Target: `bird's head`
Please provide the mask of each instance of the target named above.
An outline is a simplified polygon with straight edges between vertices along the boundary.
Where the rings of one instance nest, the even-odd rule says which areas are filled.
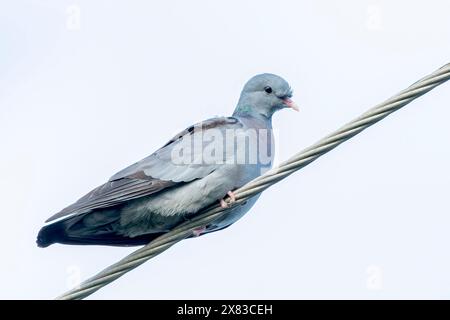
[[[290,108],[299,111],[298,106],[291,100],[292,94],[292,90],[286,80],[274,74],[264,73],[252,77],[245,85],[243,89],[237,106],[234,115],[244,115],[263,116],[270,119],[276,111],[286,108]]]

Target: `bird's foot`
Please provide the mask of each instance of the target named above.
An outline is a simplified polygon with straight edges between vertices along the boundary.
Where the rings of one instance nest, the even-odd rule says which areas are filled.
[[[222,208],[226,209],[227,208],[233,203],[237,200],[236,199],[234,192],[230,191],[228,191],[227,194],[230,198],[230,200],[229,204],[223,199],[220,200],[220,204]]]
[[[206,227],[201,227],[194,229],[192,232],[195,238],[196,237],[197,237],[201,235],[206,229]]]

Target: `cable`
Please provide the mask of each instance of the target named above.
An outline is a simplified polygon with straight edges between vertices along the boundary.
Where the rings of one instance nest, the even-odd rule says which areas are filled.
[[[236,201],[232,204],[228,197],[226,201],[232,208],[246,201],[253,196],[263,191],[293,173],[309,164],[318,158],[352,137],[431,90],[450,79],[450,63],[446,65],[415,83],[406,89],[382,103],[376,106],[313,145],[305,149],[279,165],[235,191]],[[218,204],[205,209],[196,217],[177,226],[172,230],[155,239],[145,246],[133,252],[118,262],[110,266],[82,283],[77,287],[56,298],[65,300],[82,299],[86,297],[152,258],[166,250],[178,242],[192,235],[194,229],[205,226],[227,214],[229,209],[223,209]]]

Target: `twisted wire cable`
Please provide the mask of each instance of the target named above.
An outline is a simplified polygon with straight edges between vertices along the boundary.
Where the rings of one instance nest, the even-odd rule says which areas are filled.
[[[77,287],[56,298],[64,300],[83,299],[101,288],[114,281],[123,275],[166,250],[178,242],[192,235],[194,229],[205,226],[219,219],[232,208],[246,201],[253,196],[261,192],[322,156],[344,142],[421,96],[450,79],[450,63],[449,63],[382,103],[374,107],[336,131],[320,140],[316,143],[296,154],[284,162],[235,191],[236,201],[231,203],[229,197],[225,201],[229,204],[230,208],[224,209],[218,205],[214,205],[205,209],[196,217],[177,226],[172,230],[155,239],[143,247],[133,252],[121,260],[83,282]]]

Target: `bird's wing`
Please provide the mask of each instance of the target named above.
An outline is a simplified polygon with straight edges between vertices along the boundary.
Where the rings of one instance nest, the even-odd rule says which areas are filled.
[[[162,147],[151,155],[117,173],[109,179],[109,181],[93,190],[71,205],[49,218],[46,222],[50,222],[63,217],[67,217],[87,212],[91,210],[107,208],[121,204],[127,201],[154,194],[163,190],[198,179],[205,177],[218,168],[223,162],[217,161],[203,164],[202,157],[203,150],[213,141],[203,138],[216,130],[223,133],[227,129],[237,129],[243,126],[236,118],[228,117],[210,119],[188,128],[178,134]],[[201,141],[201,147],[192,146]],[[183,159],[179,158],[181,153]]]
[[[220,161],[207,161],[210,160],[218,160],[225,161],[225,159],[206,159],[204,151],[211,147],[213,143],[218,143],[225,142],[215,138],[225,138],[226,130],[242,128],[243,126],[238,119],[231,117],[221,117],[207,120],[192,126],[186,129],[175,136],[166,144],[151,155],[117,173],[109,179],[112,181],[138,173],[158,179],[177,182],[188,182],[205,176],[212,172],[220,165]],[[216,137],[217,133],[221,137]]]

